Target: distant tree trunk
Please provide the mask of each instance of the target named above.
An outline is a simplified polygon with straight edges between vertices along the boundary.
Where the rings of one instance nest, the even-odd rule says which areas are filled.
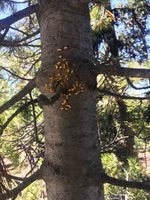
[[[45,142],[45,176],[44,174],[47,190],[48,200],[103,200],[103,187],[100,178],[102,168],[99,157],[98,146],[98,135],[96,113],[96,101],[95,92],[85,89],[84,93],[76,96],[71,96],[70,101],[71,108],[66,111],[60,109],[61,105],[62,97],[52,106],[44,106]],[[62,1],[58,0],[42,0],[39,2],[40,8],[40,23],[42,47],[42,72],[37,81],[41,91],[44,95],[51,96],[54,94],[48,93],[45,89],[45,84],[51,73],[54,69],[54,65],[58,57],[57,49],[58,49],[64,46],[68,46],[67,55],[69,58],[74,57],[92,60],[93,56],[92,47],[88,5],[83,4],[78,0],[66,0]]]

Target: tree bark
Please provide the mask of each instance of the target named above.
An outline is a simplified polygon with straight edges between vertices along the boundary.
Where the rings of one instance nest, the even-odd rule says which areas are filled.
[[[62,95],[59,99],[53,106],[43,105],[44,113],[45,135],[45,165],[44,178],[46,183],[48,200],[92,200],[103,200],[103,187],[101,181],[102,166],[99,158],[98,143],[98,135],[96,113],[96,97],[94,92],[85,87],[84,92],[78,95],[71,95],[69,102],[71,108],[66,111],[61,109]],[[78,0],[66,0],[62,1],[56,0],[43,0],[39,2],[40,21],[42,48],[42,69],[37,79],[37,84],[43,94],[50,98],[53,94],[45,89],[45,85],[54,70],[54,66],[58,58],[58,54],[57,49],[67,46],[68,48],[64,56],[71,58],[86,59],[91,60],[93,59],[91,35],[89,19],[89,12],[87,4],[83,4]]]

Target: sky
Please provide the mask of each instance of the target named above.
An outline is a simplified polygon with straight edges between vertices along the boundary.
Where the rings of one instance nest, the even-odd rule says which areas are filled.
[[[0,19],[2,19],[10,15],[11,15],[12,11],[10,7],[11,6],[6,6],[5,10],[1,11],[3,10],[0,10]],[[18,0],[16,1],[21,2],[18,4],[16,4],[16,9],[19,10],[23,9],[23,8],[27,7],[27,3],[21,3],[22,1],[24,0]]]

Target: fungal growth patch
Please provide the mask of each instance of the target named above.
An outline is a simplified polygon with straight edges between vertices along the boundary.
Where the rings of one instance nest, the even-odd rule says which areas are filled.
[[[84,92],[85,86],[85,85],[82,80],[81,81],[78,75],[78,68],[74,67],[72,63],[66,58],[63,56],[63,52],[68,50],[69,49],[66,45],[65,47],[57,49],[58,54],[58,58],[55,64],[54,65],[54,70],[49,78],[49,80],[45,87],[49,93],[58,93],[58,91],[61,91],[61,104],[60,109],[66,111],[71,108],[71,104],[70,100],[71,96],[75,95],[73,96],[79,95]]]

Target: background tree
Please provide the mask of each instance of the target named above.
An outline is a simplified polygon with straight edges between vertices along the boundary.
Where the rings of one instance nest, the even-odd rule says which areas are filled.
[[[103,188],[103,183],[108,183],[119,186],[146,190],[142,193],[136,190],[131,190],[127,195],[146,198],[150,189],[149,182],[146,174],[141,175],[141,170],[135,159],[139,152],[139,143],[142,149],[145,143],[145,151],[149,151],[149,90],[149,82],[144,78],[150,78],[148,58],[149,49],[147,36],[149,32],[148,22],[149,1],[131,1],[124,5],[119,4],[114,7],[113,2],[105,1],[91,1],[84,0],[80,1],[66,0],[60,5],[60,1],[22,1],[22,2],[3,0],[0,5],[2,10],[12,12],[10,16],[0,20],[1,34],[1,92],[1,103],[0,112],[5,114],[0,117],[1,127],[1,137],[0,141],[1,147],[0,167],[1,177],[0,187],[1,193],[1,199],[35,199],[46,198],[43,181],[32,183],[41,178],[46,182],[48,199],[104,199]],[[115,174],[108,170],[110,157],[121,163],[115,166]],[[116,189],[106,185],[105,190],[106,200],[113,190],[118,193]],[[96,92],[97,94],[97,107],[99,132],[97,128],[96,111]],[[131,88],[139,92],[131,96]],[[138,171],[137,175],[131,169],[134,165]],[[130,179],[126,179],[126,172],[130,171]],[[122,193],[126,194],[126,190],[122,189]],[[91,28],[90,26],[89,13],[91,18]],[[41,190],[37,189],[39,184]],[[102,165],[101,160],[103,161],[104,167]]]

